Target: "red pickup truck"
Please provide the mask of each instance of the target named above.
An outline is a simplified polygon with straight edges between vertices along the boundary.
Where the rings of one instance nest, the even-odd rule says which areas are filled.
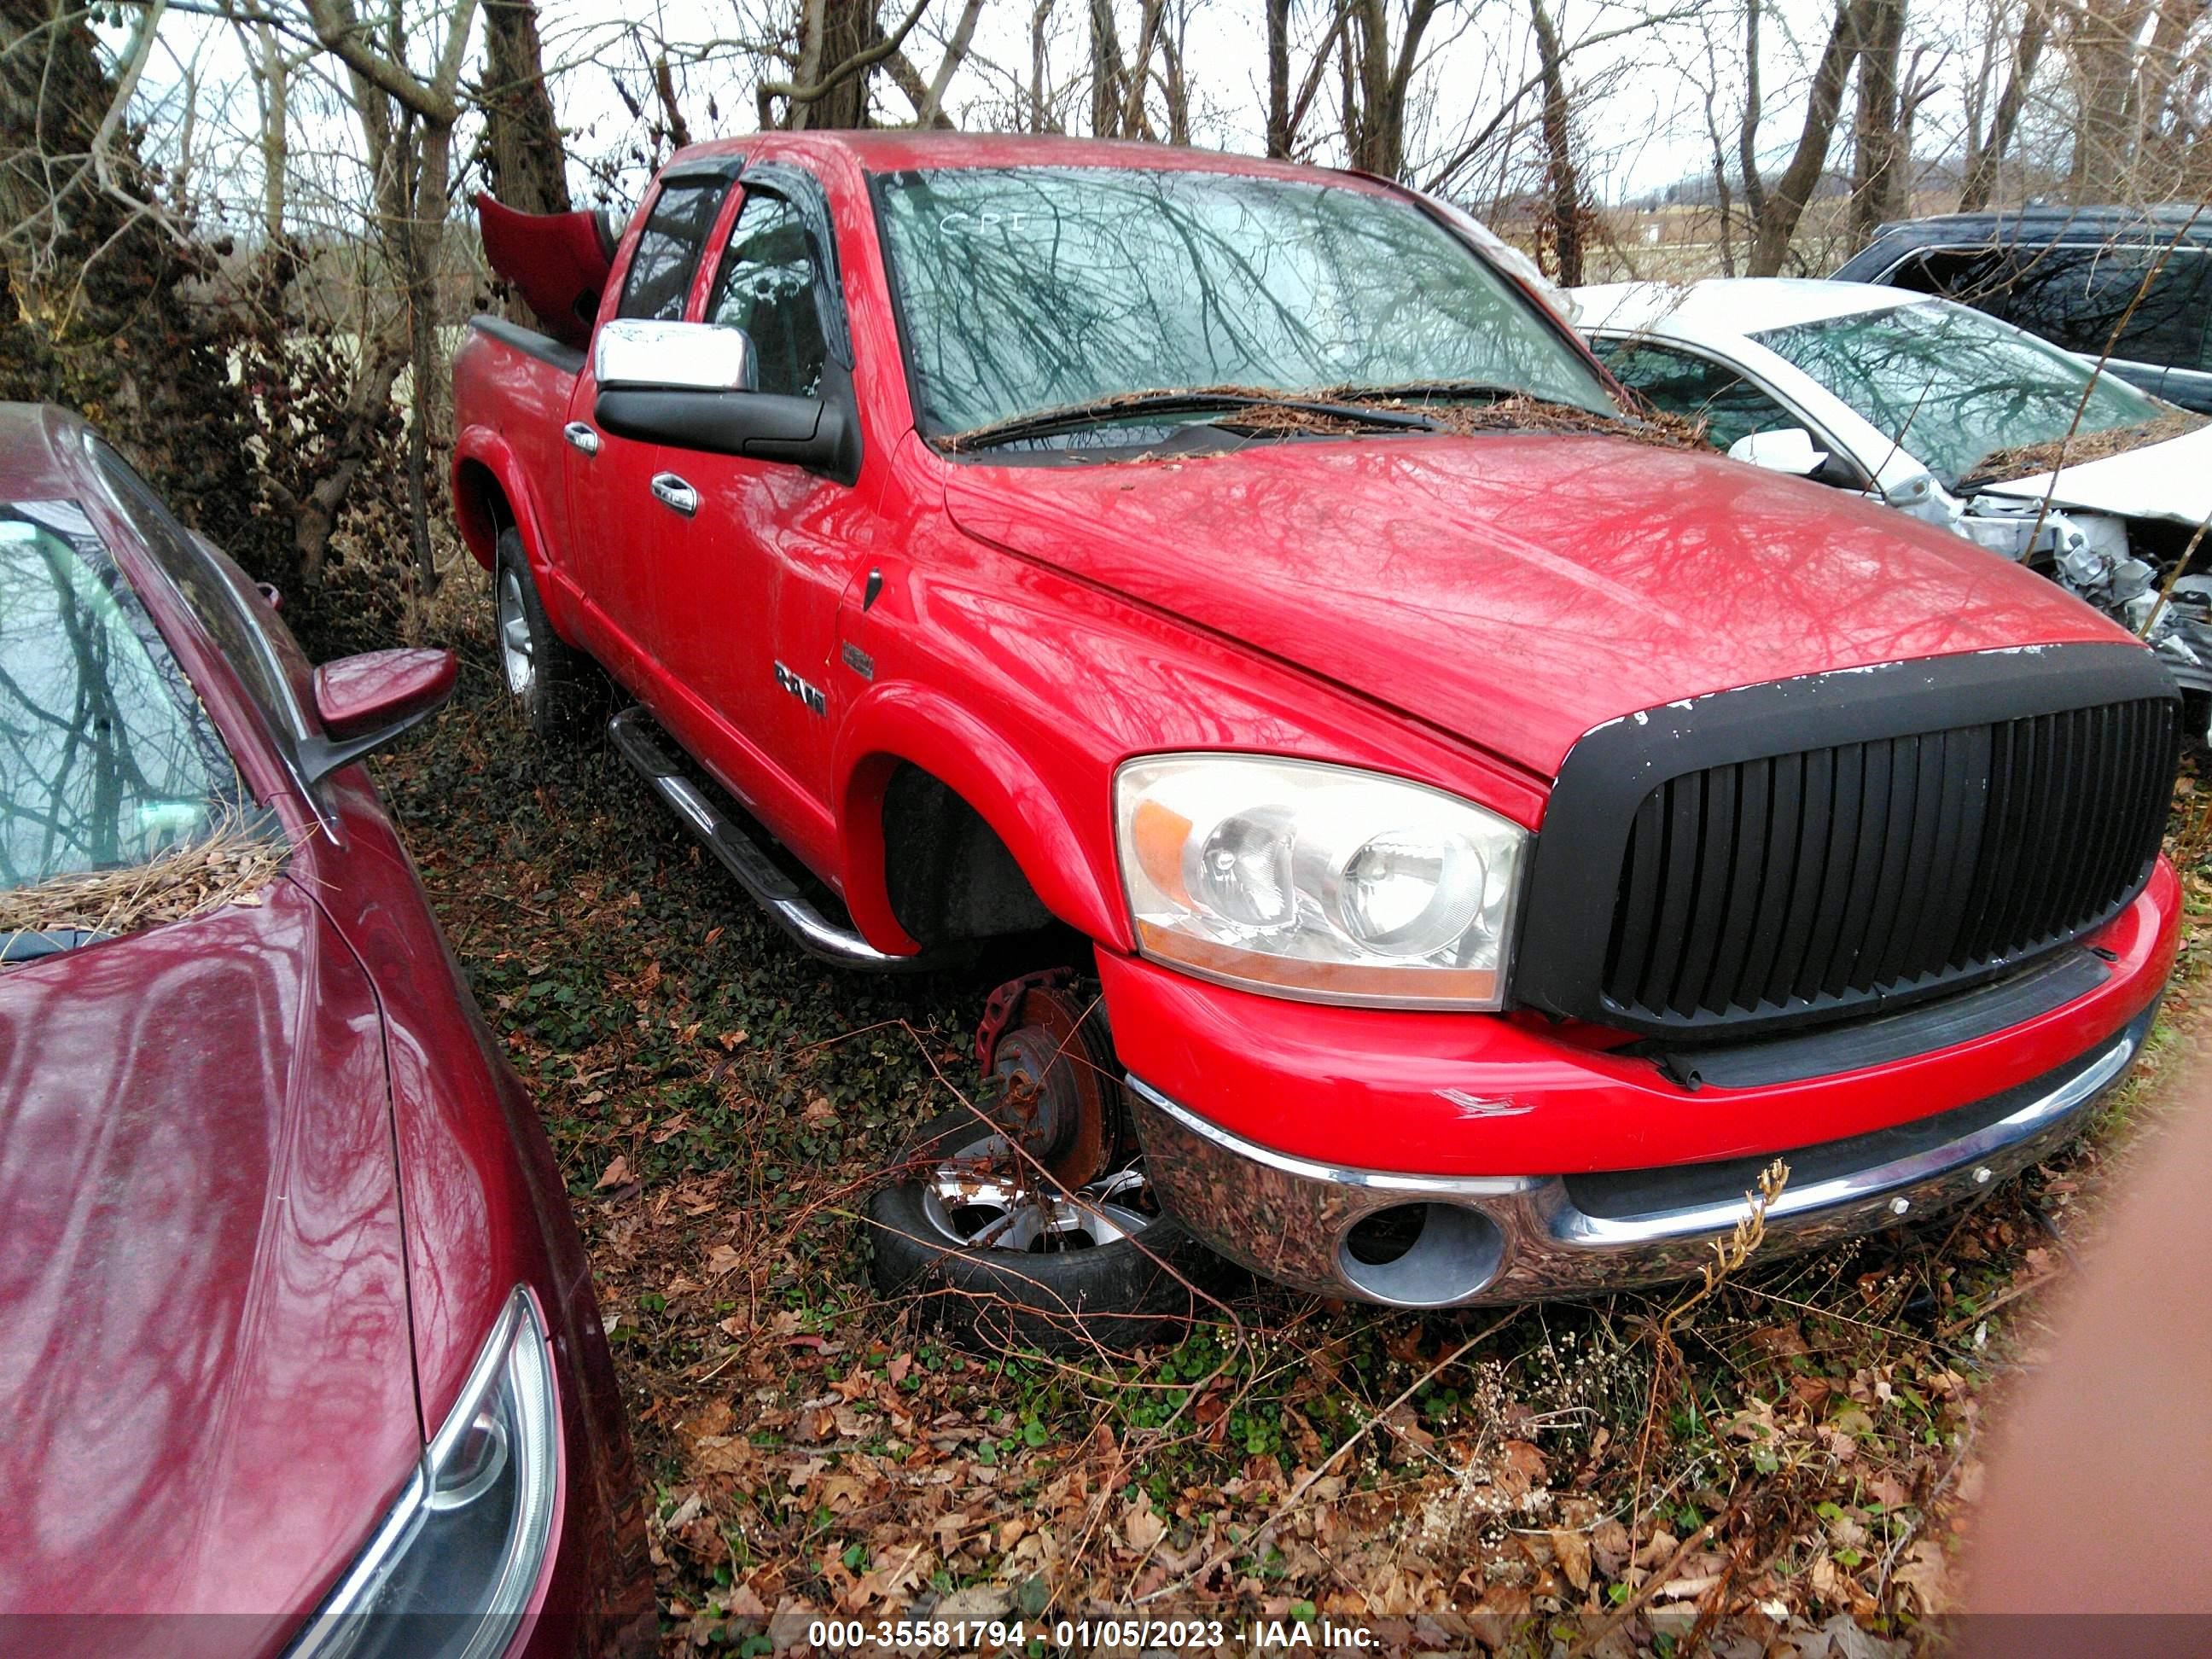
[[[548,732],[586,657],[635,699],[610,723],[616,746],[802,945],[858,967],[898,968],[1057,922],[1085,943],[990,999],[978,1051],[1005,1086],[929,1128],[875,1206],[878,1277],[1101,1318],[1153,1311],[1187,1240],[1322,1293],[1423,1307],[1607,1289],[1692,1271],[1777,1154],[1790,1175],[1765,1212],[1769,1250],[1875,1229],[1972,1194],[2049,1154],[2136,1056],[2175,950],[2179,884],[2159,851],[2178,749],[2174,690],[2148,652],[2050,583],[1955,538],[1816,487],[1665,442],[1479,226],[1382,179],[1158,147],[945,135],[812,133],[701,144],[677,156],[627,228],[483,208],[488,251],[539,312],[546,333],[482,317],[456,357],[455,500],[468,544],[492,572],[510,687]]]

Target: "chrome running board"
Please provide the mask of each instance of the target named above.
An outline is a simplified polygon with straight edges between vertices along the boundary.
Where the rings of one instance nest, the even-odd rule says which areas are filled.
[[[850,928],[829,921],[758,843],[684,773],[678,761],[661,745],[659,728],[642,705],[633,705],[615,714],[607,723],[608,735],[623,760],[648,783],[685,828],[710,851],[744,890],[800,945],[813,956],[845,966],[881,971],[913,971],[933,965],[924,957],[892,955],[877,950]]]

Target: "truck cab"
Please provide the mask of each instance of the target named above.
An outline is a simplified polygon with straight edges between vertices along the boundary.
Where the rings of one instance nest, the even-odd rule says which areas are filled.
[[[2134,1057],[2174,951],[2179,887],[2158,849],[2177,752],[2175,691],[2148,651],[2074,598],[1934,528],[1714,454],[1644,416],[1479,226],[1387,180],[1150,145],[890,133],[777,135],[697,146],[676,158],[595,271],[582,224],[510,228],[502,269],[539,276],[541,331],[483,318],[457,355],[455,493],[464,536],[493,577],[510,686],[549,732],[585,658],[635,700],[610,724],[619,752],[804,946],[860,969],[894,969],[1051,922],[1084,941],[1075,957],[992,999],[978,1051],[1001,1103],[984,1127],[932,1126],[877,1218],[878,1276],[946,1292],[985,1282],[1043,1318],[1149,1303],[1181,1238],[1327,1294],[1422,1307],[1601,1289],[1689,1271],[1778,1157],[1790,1171],[1759,1203],[1772,1249],[1892,1224],[1968,1194],[2048,1152]]]

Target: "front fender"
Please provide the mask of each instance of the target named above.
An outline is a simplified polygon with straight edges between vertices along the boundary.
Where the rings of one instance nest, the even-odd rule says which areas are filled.
[[[966,801],[1004,842],[1047,910],[1094,939],[1127,952],[1133,944],[1124,909],[1060,796],[1016,747],[960,703],[911,682],[890,682],[875,686],[854,703],[840,732],[833,763],[847,906],[864,935],[887,949],[915,949],[892,912],[885,879],[882,798],[889,779],[901,763],[910,763],[936,777]],[[1102,812],[1095,834],[1109,832]]]

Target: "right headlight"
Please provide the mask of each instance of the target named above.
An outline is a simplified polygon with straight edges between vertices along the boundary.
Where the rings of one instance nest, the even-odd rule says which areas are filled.
[[[1515,899],[1528,836],[1519,826],[1470,802],[1415,783],[1334,765],[1230,753],[1154,756],[1126,763],[1115,775],[1115,799],[1119,857],[1139,945],[1144,954],[1226,984],[1310,1000],[1385,1006],[1494,1009],[1502,1006]]]
[[[550,1542],[557,1486],[558,1416],[550,1349],[534,1304],[526,1291],[518,1286],[497,1320],[444,1424],[426,1449],[422,1464],[363,1553],[289,1650],[288,1659],[478,1659],[504,1651],[528,1607]]]

